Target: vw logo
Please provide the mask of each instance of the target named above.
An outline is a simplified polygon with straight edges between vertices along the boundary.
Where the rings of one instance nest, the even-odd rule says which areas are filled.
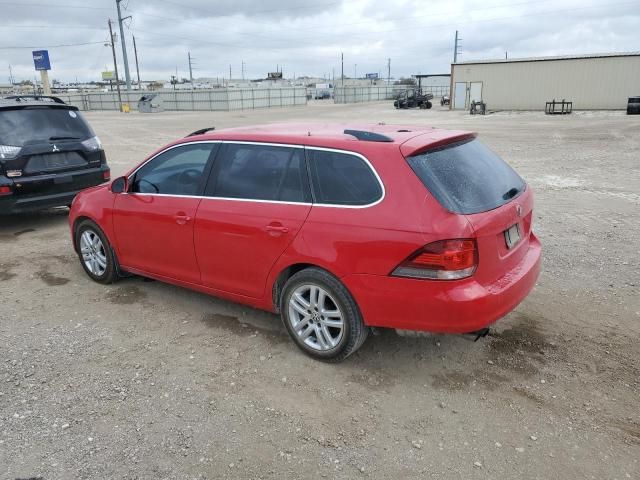
[[[54,144],[53,143],[52,152],[58,152],[61,150]]]

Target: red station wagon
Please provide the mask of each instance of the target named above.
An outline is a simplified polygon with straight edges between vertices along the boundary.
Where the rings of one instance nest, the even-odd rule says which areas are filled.
[[[108,284],[127,273],[146,276],[280,314],[291,337],[304,352],[317,359],[339,361],[356,351],[364,342],[371,327],[446,333],[486,333],[487,327],[516,307],[532,289],[540,271],[541,245],[532,230],[533,193],[518,174],[471,133],[418,126],[362,125],[346,127],[334,124],[281,124],[214,131],[204,129],[160,149],[124,176],[78,194],[71,208],[70,223],[74,245],[86,273],[97,282]]]

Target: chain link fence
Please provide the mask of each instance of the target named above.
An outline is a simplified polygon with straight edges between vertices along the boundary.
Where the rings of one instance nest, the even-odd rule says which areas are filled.
[[[395,99],[399,93],[409,88],[416,88],[416,87],[396,85],[398,86],[387,86],[341,87],[335,87],[334,92],[334,103],[357,103]],[[444,95],[449,95],[449,86],[422,86],[423,93],[431,93],[435,97],[440,97]]]
[[[137,103],[141,96],[152,94],[158,95],[162,99],[164,110],[173,111],[229,111],[307,105],[306,88],[291,88],[233,89],[190,90],[178,90],[121,92],[122,102],[130,105],[131,110],[137,110]],[[84,92],[80,93],[55,94],[67,103],[76,106],[82,111],[98,110],[119,110],[118,92]]]

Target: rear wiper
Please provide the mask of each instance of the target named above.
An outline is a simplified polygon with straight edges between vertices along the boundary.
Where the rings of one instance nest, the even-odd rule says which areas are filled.
[[[513,187],[504,194],[503,195],[502,197],[505,201],[514,197],[518,194],[520,190],[516,187]]]
[[[67,136],[53,136],[49,138],[50,141],[61,140],[80,140],[80,138],[79,137]]]

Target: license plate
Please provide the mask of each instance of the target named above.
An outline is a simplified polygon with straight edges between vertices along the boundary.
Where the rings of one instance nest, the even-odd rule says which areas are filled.
[[[504,231],[504,235],[507,247],[510,249],[514,247],[520,240],[520,233],[518,224],[514,224],[514,225]]]

